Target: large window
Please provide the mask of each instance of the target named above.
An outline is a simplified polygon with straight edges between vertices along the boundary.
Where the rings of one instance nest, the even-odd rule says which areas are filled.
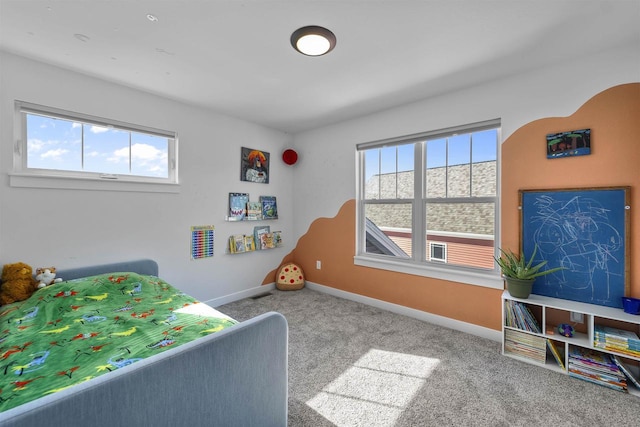
[[[408,267],[409,272],[432,276],[434,271],[439,272],[434,277],[454,278],[466,275],[475,278],[463,282],[493,286],[497,274],[495,264],[498,209],[498,174],[499,120],[486,122],[402,138],[368,143],[358,145],[358,226],[356,264],[403,271]],[[475,280],[483,275],[490,280]]]
[[[145,183],[158,183],[173,184],[177,183],[176,150],[176,134],[172,132],[119,122],[32,104],[17,102],[16,106],[18,137],[17,148],[14,155],[14,173],[22,175],[74,179],[87,179]]]

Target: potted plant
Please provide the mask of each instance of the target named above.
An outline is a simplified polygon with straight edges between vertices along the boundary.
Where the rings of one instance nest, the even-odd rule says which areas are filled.
[[[537,244],[534,248],[533,254],[527,262],[522,251],[519,257],[509,250],[499,249],[502,254],[500,258],[494,258],[499,266],[503,276],[507,285],[507,289],[513,297],[525,299],[530,295],[535,278],[549,274],[564,269],[564,267],[557,267],[545,270],[540,270],[548,261],[542,261],[534,266],[532,265],[537,251]]]

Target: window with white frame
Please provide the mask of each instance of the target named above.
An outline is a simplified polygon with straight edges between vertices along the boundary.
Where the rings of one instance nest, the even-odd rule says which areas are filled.
[[[484,272],[495,275],[495,261],[498,209],[498,155],[500,124],[499,119],[459,127],[358,145],[357,246],[356,259],[368,260],[368,266],[387,264],[384,268],[402,270],[402,265],[425,270],[424,275],[429,276],[428,268],[448,269],[452,272]]]
[[[14,152],[14,173],[22,175],[119,181],[126,182],[177,184],[176,145],[176,133],[62,110],[18,101],[16,107],[17,146]]]

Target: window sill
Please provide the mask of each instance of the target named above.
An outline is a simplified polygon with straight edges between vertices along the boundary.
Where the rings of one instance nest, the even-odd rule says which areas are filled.
[[[486,272],[476,271],[470,271],[462,268],[453,270],[449,268],[441,268],[437,266],[425,265],[419,265],[412,263],[393,260],[383,258],[359,255],[354,257],[354,264],[359,266],[379,269],[401,273],[457,282],[472,285],[502,290],[504,289],[504,281],[497,271]]]
[[[24,188],[60,189],[75,190],[110,191],[131,192],[180,193],[180,185],[168,183],[157,183],[134,181],[128,181],[124,179],[112,180],[105,180],[97,178],[73,178],[50,175],[36,175],[17,173],[9,173],[9,183],[11,187]]]

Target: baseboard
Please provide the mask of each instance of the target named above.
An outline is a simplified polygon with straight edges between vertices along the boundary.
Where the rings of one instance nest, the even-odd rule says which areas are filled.
[[[305,285],[310,289],[357,302],[365,304],[434,324],[467,333],[495,341],[501,342],[501,332],[499,331],[465,322],[437,315],[400,305],[345,291],[312,282],[306,281]]]
[[[275,289],[275,283],[273,283],[264,285],[248,289],[238,292],[221,297],[212,299],[207,301],[202,301],[212,307],[216,307],[239,300],[256,296],[264,293],[269,292]]]

